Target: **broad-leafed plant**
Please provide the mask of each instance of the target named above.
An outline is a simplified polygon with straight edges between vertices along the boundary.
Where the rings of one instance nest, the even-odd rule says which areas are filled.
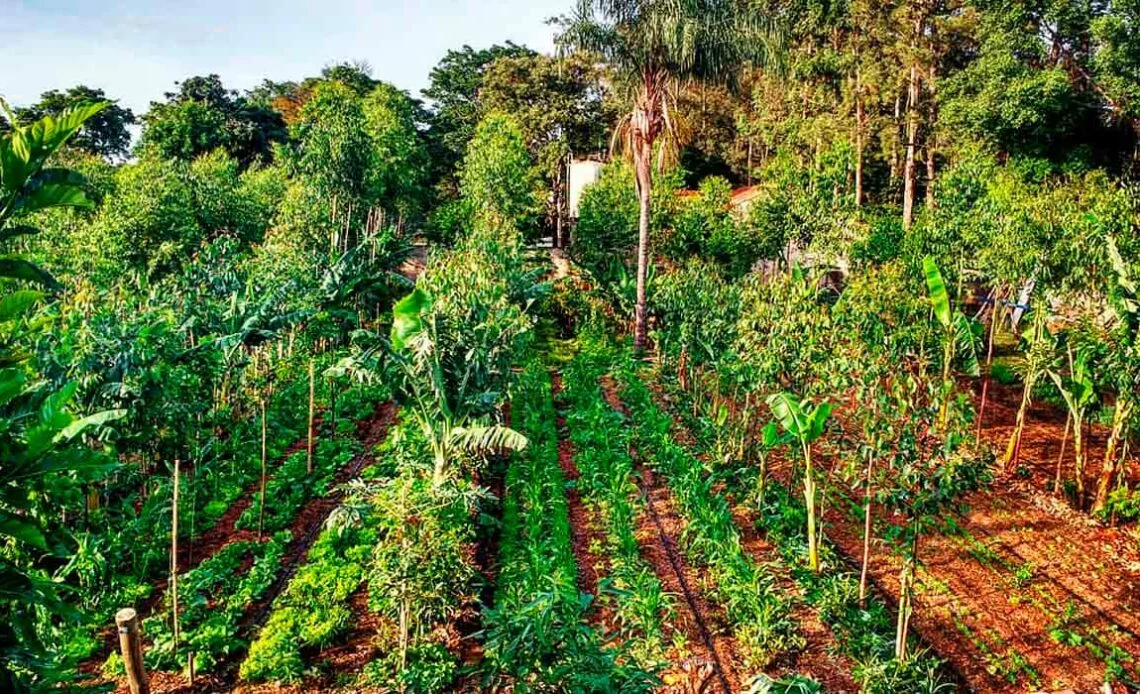
[[[812,444],[822,436],[834,406],[826,402],[812,405],[790,393],[782,392],[769,397],[767,402],[776,420],[785,434],[789,443],[797,444],[804,464],[804,494],[807,512],[807,528],[809,563],[811,570],[818,573],[820,569],[818,538],[818,522],[816,508],[819,494],[817,490],[812,454]],[[765,432],[766,443],[770,445],[775,443],[772,430],[768,428]]]

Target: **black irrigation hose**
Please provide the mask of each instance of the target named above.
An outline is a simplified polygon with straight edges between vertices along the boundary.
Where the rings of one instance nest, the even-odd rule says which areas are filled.
[[[652,477],[652,472],[640,465],[641,469],[638,482],[638,487],[650,516],[658,532],[660,539],[681,589],[686,602],[697,626],[702,640],[710,652],[715,673],[726,694],[731,694],[732,691],[715,648],[711,633],[685,577],[680,556],[673,539],[665,530],[653,500],[646,488],[646,472]]]

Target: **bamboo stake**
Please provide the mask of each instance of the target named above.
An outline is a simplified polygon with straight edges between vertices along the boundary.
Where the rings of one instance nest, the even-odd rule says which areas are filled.
[[[264,397],[261,401],[261,473],[260,496],[260,503],[258,523],[258,539],[262,540],[264,515],[266,499],[267,459],[267,432],[266,403]]]
[[[314,424],[315,374],[314,360],[311,358],[309,364],[309,398],[308,417],[307,440],[307,472],[310,476],[313,471],[313,458]]]
[[[173,652],[176,656],[180,637],[179,630],[178,581],[178,531],[180,471],[180,460],[175,458],[174,465],[172,522],[171,539],[171,563],[170,586],[172,598],[172,614]]]

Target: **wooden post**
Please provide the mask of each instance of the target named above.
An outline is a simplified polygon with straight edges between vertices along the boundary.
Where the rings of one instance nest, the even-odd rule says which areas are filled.
[[[178,539],[179,527],[178,522],[179,508],[180,461],[177,457],[174,462],[172,518],[171,543],[171,562],[170,587],[172,598],[172,617],[173,653],[177,655],[179,640],[178,580]]]
[[[264,397],[261,401],[261,473],[260,496],[260,503],[258,523],[258,540],[262,539],[264,513],[266,500],[267,458],[267,430],[266,403]]]
[[[314,413],[315,377],[314,360],[310,358],[309,369],[309,401],[308,418],[307,441],[307,472],[310,476],[313,471],[313,450],[314,428]]]
[[[132,608],[125,608],[118,611],[115,617],[116,624],[119,634],[120,649],[129,687],[131,694],[149,694],[150,690],[143,662],[143,655],[138,618],[136,610]]]

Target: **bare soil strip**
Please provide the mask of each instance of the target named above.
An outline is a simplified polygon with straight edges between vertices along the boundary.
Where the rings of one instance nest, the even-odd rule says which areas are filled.
[[[596,517],[584,504],[576,484],[580,474],[574,459],[574,449],[568,433],[566,418],[559,413],[557,421],[559,435],[558,450],[559,464],[567,484],[566,493],[572,537],[572,550],[576,560],[578,586],[580,591],[596,597],[599,577],[607,571],[606,558],[590,550],[604,546],[604,536],[600,531]],[[551,372],[552,392],[558,406],[562,387],[561,373]],[[598,603],[595,599],[587,615],[588,621],[595,624],[598,620]]]
[[[727,635],[725,625],[699,590],[692,589],[703,584],[701,573],[685,561],[676,540],[685,524],[665,483],[640,461],[640,457],[632,451],[636,471],[640,477],[638,485],[645,502],[647,512],[638,518],[637,535],[642,555],[651,565],[666,591],[682,598],[683,609],[678,611],[676,627],[686,636],[688,653],[678,653],[662,677],[667,683],[671,678],[687,679],[708,666],[723,691],[729,694],[742,690],[736,666],[740,661],[734,640]],[[619,398],[614,380],[607,375],[600,380],[606,402],[616,410],[628,416],[628,411]]]

